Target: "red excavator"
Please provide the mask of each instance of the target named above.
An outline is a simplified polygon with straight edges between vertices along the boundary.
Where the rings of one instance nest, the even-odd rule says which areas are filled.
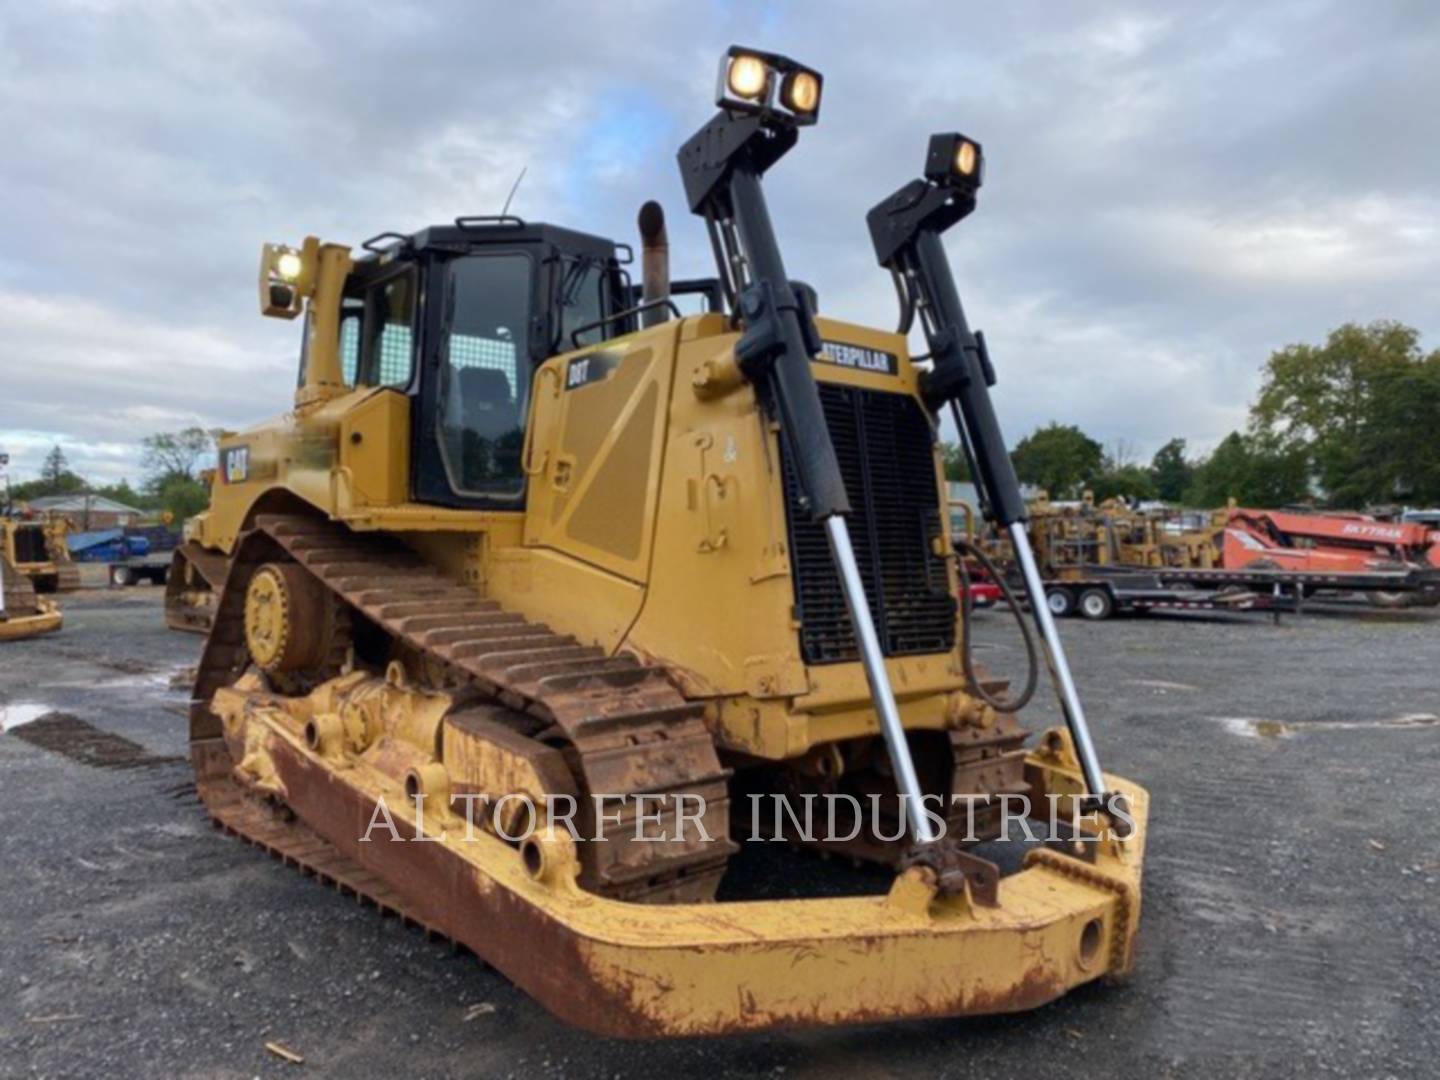
[[[1337,512],[1322,514],[1236,508],[1231,510],[1224,530],[1223,564],[1226,569],[1275,569],[1291,571],[1357,573],[1372,571],[1440,568],[1440,534],[1419,523],[1381,521],[1366,514]],[[1393,606],[1440,604],[1440,593],[1427,590],[1418,593],[1371,593],[1371,600],[1382,605],[1393,598]]]

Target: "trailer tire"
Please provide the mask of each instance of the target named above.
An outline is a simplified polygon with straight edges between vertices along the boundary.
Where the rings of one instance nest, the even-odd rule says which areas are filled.
[[[1419,606],[1416,593],[1402,591],[1396,591],[1374,590],[1367,593],[1366,598],[1371,605],[1383,609],[1396,610]]]
[[[135,579],[133,570],[127,566],[111,566],[110,576],[111,584],[118,587],[127,587],[134,584]]]
[[[1078,607],[1080,613],[1085,619],[1097,621],[1107,619],[1114,613],[1114,601],[1112,596],[1107,590],[1097,587],[1091,587],[1083,591],[1079,598]]]
[[[1054,588],[1046,592],[1046,602],[1052,615],[1056,617],[1065,617],[1073,614],[1075,610],[1075,596],[1068,588]]]

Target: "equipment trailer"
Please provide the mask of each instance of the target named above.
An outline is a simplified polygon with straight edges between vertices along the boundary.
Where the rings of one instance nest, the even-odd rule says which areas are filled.
[[[1412,603],[1418,606],[1430,606],[1440,601],[1440,569],[1412,567],[1406,569],[1351,571],[1322,571],[1263,569],[1228,569],[1156,568],[1155,575],[1164,585],[1209,590],[1240,588],[1278,600],[1289,599],[1299,610],[1306,599],[1319,592],[1362,594],[1378,606],[1399,607]]]
[[[1106,619],[1117,614],[1141,614],[1152,611],[1173,610],[1244,611],[1263,606],[1263,598],[1246,589],[1208,590],[1168,583],[1159,573],[1091,567],[1084,575],[1044,581],[1048,609],[1057,617],[1076,615],[1095,621]]]

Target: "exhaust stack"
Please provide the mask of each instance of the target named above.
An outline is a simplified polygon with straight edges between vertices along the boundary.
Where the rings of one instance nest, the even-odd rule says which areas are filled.
[[[640,208],[637,221],[642,241],[642,304],[648,304],[668,299],[670,292],[669,249],[663,209],[657,201],[649,200]],[[642,326],[647,328],[662,323],[669,318],[668,308],[661,303],[640,313]]]

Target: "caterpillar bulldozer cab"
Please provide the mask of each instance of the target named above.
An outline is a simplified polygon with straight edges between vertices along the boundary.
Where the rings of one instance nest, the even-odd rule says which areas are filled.
[[[345,496],[364,504],[388,505],[406,501],[456,509],[517,513],[524,511],[528,478],[521,459],[534,369],[540,362],[581,340],[602,341],[635,327],[631,284],[621,261],[630,259],[629,246],[554,226],[527,223],[516,216],[468,217],[410,235],[383,233],[363,243],[360,255],[312,239],[300,250],[267,245],[261,299],[263,314],[283,318],[305,317],[297,405],[314,412],[325,401],[379,388],[363,420],[385,424],[345,476],[355,483]],[[208,539],[212,521],[194,521],[168,576],[167,616],[174,628],[209,631],[216,588],[229,568],[220,545]],[[214,484],[222,491],[251,482],[270,467],[263,448],[253,450],[248,439],[222,448]],[[314,262],[324,265],[326,300],[306,304],[304,290],[319,283],[284,280]],[[351,446],[359,446],[368,432],[351,430]],[[403,438],[404,448],[377,441]]]
[[[202,799],[218,824],[327,880],[465,944],[564,1019],[605,1034],[652,1037],[1023,1009],[1131,966],[1148,797],[1136,784],[1102,773],[1053,623],[1036,613],[1067,723],[1028,742],[1005,686],[971,664],[944,504],[936,416],[952,408],[987,495],[987,513],[1024,543],[1023,509],[990,405],[984,340],[968,331],[938,234],[973,209],[982,163],[978,145],[953,134],[932,140],[925,173],[870,212],[877,261],[894,275],[903,304],[899,331],[819,315],[813,293],[788,278],[760,180],[819,116],[821,75],[783,56],[735,47],[721,60],[717,113],[678,154],[689,205],[706,222],[718,263],[714,280],[669,282],[663,214],[651,203],[641,212],[643,282],[631,282],[627,244],[512,217],[466,218],[411,234],[384,233],[354,251],[315,239],[263,249],[261,311],[304,326],[294,411],[220,440],[209,509],[186,525],[188,567],[212,559],[212,614],[193,697],[190,750]],[[1006,829],[1006,799],[1020,799],[1060,832],[995,861],[975,852]],[[862,880],[808,886],[799,864],[827,851],[872,868]],[[929,344],[929,364],[911,358],[905,333],[918,313]],[[789,839],[794,853],[755,871],[754,848]],[[707,310],[682,319],[673,297],[695,292]],[[820,803],[833,812],[813,830],[794,815]]]

